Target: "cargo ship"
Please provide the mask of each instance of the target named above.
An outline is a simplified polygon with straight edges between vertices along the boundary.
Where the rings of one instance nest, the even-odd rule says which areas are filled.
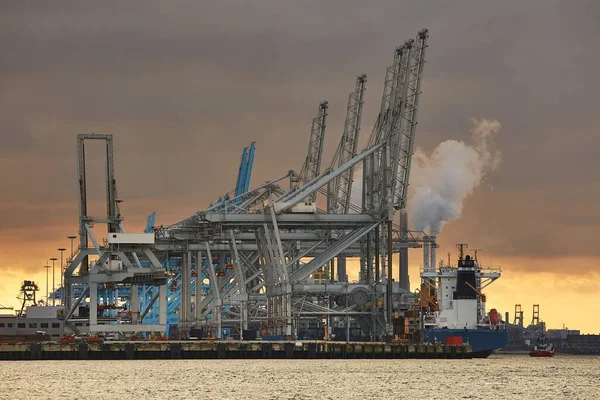
[[[501,271],[499,267],[493,268],[484,268],[480,266],[476,259],[464,254],[465,245],[461,245],[459,258],[457,266],[441,265],[437,269],[433,266],[428,266],[421,271],[422,286],[421,291],[421,309],[425,310],[423,320],[424,341],[432,343],[459,344],[468,344],[472,346],[473,357],[484,358],[507,345],[508,339],[507,330],[500,314],[495,308],[486,313],[486,297],[480,290],[501,276]]]

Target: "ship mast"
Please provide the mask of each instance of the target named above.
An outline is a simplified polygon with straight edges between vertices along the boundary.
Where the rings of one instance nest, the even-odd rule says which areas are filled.
[[[474,253],[474,258],[476,263],[478,264],[478,261],[477,256],[478,252],[482,250],[483,249],[478,248],[474,248],[476,249],[471,249]]]
[[[456,246],[459,251],[459,260],[463,260],[464,258],[464,250],[468,248],[468,244],[459,243],[461,244],[456,244]]]

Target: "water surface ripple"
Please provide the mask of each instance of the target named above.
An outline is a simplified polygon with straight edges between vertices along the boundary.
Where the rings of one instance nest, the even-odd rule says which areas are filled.
[[[599,395],[600,383],[600,357],[570,356],[557,356],[551,359],[535,359],[520,355],[496,355],[486,359],[459,360],[183,360],[85,361],[34,361],[0,362],[0,399],[51,399],[55,400],[116,398],[120,400],[165,399],[352,399],[534,399],[592,399]]]

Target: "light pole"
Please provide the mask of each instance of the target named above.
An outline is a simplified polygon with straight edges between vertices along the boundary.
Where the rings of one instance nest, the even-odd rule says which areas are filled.
[[[71,245],[70,259],[74,258],[73,257],[73,242],[75,238],[76,240],[77,236],[69,236],[66,238],[70,239]]]
[[[70,241],[70,253],[69,260],[72,262],[74,254],[73,251],[73,241],[78,237],[76,236],[72,235],[67,237]],[[69,295],[70,297],[69,302],[69,306],[71,306],[71,292]],[[63,297],[63,301],[66,302],[66,292],[65,295]],[[71,289],[71,285],[72,284],[68,283],[70,287],[70,291]],[[66,276],[65,279],[64,283],[67,284],[66,280]]]
[[[64,307],[64,284],[63,277],[64,279],[63,261],[63,254],[66,249],[64,248],[59,248],[58,250],[60,253],[60,258],[61,284],[60,289],[61,287],[61,300],[60,304]]]
[[[46,306],[48,305],[48,301],[49,297],[48,292],[48,281],[50,265],[45,265],[44,268],[46,268]]]
[[[52,262],[52,269],[53,273],[52,278],[52,288],[53,298],[52,305],[55,306],[55,261],[58,259],[55,257],[50,258],[50,259]]]

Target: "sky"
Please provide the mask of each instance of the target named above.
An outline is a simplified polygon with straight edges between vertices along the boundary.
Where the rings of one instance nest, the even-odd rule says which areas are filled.
[[[32,278],[45,287],[45,265],[59,247],[69,247],[67,236],[77,233],[76,134],[93,132],[114,134],[116,177],[127,231],[142,230],[148,213],[157,212],[157,225],[172,223],[192,214],[234,187],[242,147],[257,141],[252,186],[300,168],[305,157],[311,122],[322,100],[330,101],[324,157],[328,165],[343,129],[346,101],[358,74],[368,74],[361,138],[366,141],[378,111],[386,65],[391,62],[393,50],[423,27],[431,30],[415,146],[429,154],[444,140],[469,141],[473,118],[496,120],[502,125],[494,143],[503,160],[462,203],[462,215],[446,224],[439,236],[439,255],[456,257],[455,242],[482,249],[478,256],[483,263],[503,265],[503,277],[488,288],[488,305],[512,313],[515,303],[521,303],[528,321],[532,304],[540,304],[541,317],[551,327],[565,327],[600,334],[600,320],[590,318],[590,306],[600,303],[600,212],[597,206],[600,200],[597,76],[600,3],[592,0],[464,1],[451,2],[365,1],[222,1],[214,2],[170,1],[37,2],[3,1],[0,7],[0,160],[0,304],[16,306],[19,281]],[[99,147],[89,152],[90,168],[92,209],[102,211],[102,161]],[[421,256],[419,250],[410,250],[412,285],[416,285]]]

